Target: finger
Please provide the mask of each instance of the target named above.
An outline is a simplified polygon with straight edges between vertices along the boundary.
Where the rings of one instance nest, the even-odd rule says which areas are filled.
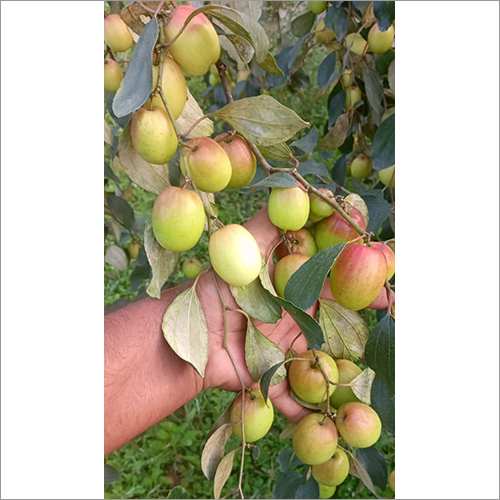
[[[267,206],[262,209],[245,224],[246,229],[250,231],[256,240],[263,255],[267,258],[267,257],[274,246],[280,239],[280,234],[278,228],[272,224],[268,216]]]
[[[289,393],[289,386],[286,378],[284,381],[277,385],[270,388],[270,397],[273,404],[278,410],[290,420],[295,423],[298,423],[302,418],[311,413],[311,410],[305,408],[295,401],[292,398]]]

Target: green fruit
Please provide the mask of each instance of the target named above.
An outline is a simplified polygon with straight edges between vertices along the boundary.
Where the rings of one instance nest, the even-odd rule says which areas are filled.
[[[333,265],[330,276],[330,285],[333,298],[343,307],[355,311],[365,308],[377,298],[385,283],[387,272],[387,265],[385,256],[379,249],[358,244],[351,244],[344,249]]]
[[[338,431],[346,443],[356,448],[366,448],[375,444],[378,440],[380,436],[382,427],[380,419],[376,412],[370,407],[362,403],[353,402],[341,406],[337,411],[335,421]]]
[[[255,175],[257,166],[256,159],[247,142],[239,135],[221,134],[214,139],[224,150],[228,156],[231,164],[231,177],[226,189],[239,189],[248,185],[253,179]]]
[[[336,362],[339,374],[339,383],[344,384],[348,384],[358,376],[362,371],[357,365],[350,361],[345,359],[338,359]],[[344,404],[350,402],[359,402],[359,399],[354,394],[351,388],[349,387],[338,386],[336,390],[330,399],[330,403],[333,407],[338,408]]]
[[[348,457],[344,451],[338,448],[337,449],[332,458],[322,464],[312,466],[312,475],[320,485],[331,487],[335,487],[343,483],[347,476],[349,471],[349,461]]]
[[[350,69],[346,69],[343,73],[341,79],[342,85],[344,89],[351,87],[353,80],[353,71]]]
[[[314,358],[313,352],[309,350],[298,355],[299,358],[309,358],[310,360],[295,360],[291,362],[288,375],[290,386],[297,396],[303,400],[310,403],[319,403],[327,399],[326,386],[326,382],[321,367],[331,382],[338,383],[339,376],[336,364],[332,357],[321,351],[315,351],[318,358],[320,367]],[[330,383],[329,388],[328,397],[333,394],[337,387]]]
[[[197,277],[200,272],[202,268],[202,266],[198,259],[194,258],[190,258],[185,260],[182,267],[182,270],[186,277],[190,279]]]
[[[140,248],[140,244],[134,241],[132,241],[129,245],[127,249],[128,252],[131,259],[136,259],[138,255]]]
[[[351,87],[346,89],[346,108],[352,108],[357,102],[361,100],[362,96],[361,90],[357,87]]]
[[[299,230],[304,226],[308,219],[310,207],[309,198],[307,192],[298,186],[293,188],[273,188],[270,195],[268,211],[271,222],[276,226],[284,230]]]
[[[369,31],[368,38],[369,50],[375,54],[382,54],[386,52],[391,48],[394,38],[394,28],[392,25],[385,31],[380,31],[377,23],[375,23]]]
[[[327,499],[331,498],[334,494],[336,490],[336,486],[327,486],[320,484],[319,485],[319,498],[322,499]]]
[[[366,178],[371,173],[372,169],[372,163],[371,158],[365,155],[361,155],[356,157],[353,161],[351,165],[351,175],[356,178],[361,180]]]
[[[315,239],[311,232],[304,228],[297,231],[286,231],[285,235],[290,238],[294,238],[294,242],[290,242],[290,247],[292,254],[301,254],[310,257],[316,254],[318,250]],[[288,251],[284,243],[282,243],[276,248],[275,252],[276,258],[279,260],[289,255]]]
[[[186,28],[169,48],[169,52],[179,65],[186,71],[194,76],[199,76],[204,75],[215,62],[219,59],[221,50],[219,39],[213,25],[204,14],[197,14],[189,23]],[[196,11],[193,7],[185,5],[180,5],[173,10],[171,17],[165,28],[165,34],[167,41],[172,40],[182,28],[189,15]]]
[[[116,92],[118,89],[123,79],[123,72],[119,64],[115,61],[111,59],[104,59],[104,90],[108,92]]]
[[[217,77],[212,74],[210,74],[209,77],[209,84],[213,86],[215,86],[219,84],[220,82],[220,78]]]
[[[355,33],[351,33],[346,36],[344,44],[347,49],[350,48],[350,52],[355,54],[359,56],[363,55],[367,47],[367,43],[360,34]]]
[[[132,36],[128,30],[127,26],[118,14],[111,14],[104,18],[104,39],[106,44],[110,47],[113,52],[123,52],[128,50],[131,46],[133,42]]]
[[[164,57],[162,79],[162,87],[168,106],[175,120],[181,115],[187,100],[187,87],[185,78],[179,65],[170,57]],[[152,90],[156,89],[159,73],[159,67],[154,65],[153,68],[153,85]],[[153,100],[152,106],[165,109],[161,96],[157,95]],[[150,100],[148,100],[145,107],[149,105]]]
[[[274,276],[275,288],[278,295],[284,298],[285,287],[291,277],[309,258],[301,254],[292,254],[286,256],[279,261],[275,267]]]
[[[314,465],[323,463],[332,457],[337,447],[338,437],[338,433],[335,425],[331,419],[319,413],[313,413],[304,417],[295,428],[292,441],[295,454],[299,460],[308,465]]]
[[[262,264],[261,255],[257,243],[251,233],[242,226],[234,224],[231,224],[222,228],[213,233],[209,241],[209,254],[212,265],[214,269],[221,278],[229,284],[235,286],[246,286],[258,277]]]
[[[315,35],[317,43],[326,45],[330,42],[334,41],[336,38],[334,32],[331,30],[326,28],[323,18],[322,20],[318,22]]]
[[[394,165],[390,167],[379,171],[378,175],[380,180],[383,184],[392,188],[396,187],[395,186],[395,165]]]
[[[213,139],[206,137],[198,137],[189,141],[186,146],[186,156],[190,175],[196,187],[202,191],[213,193],[220,191],[226,187],[231,179],[232,171],[230,160],[224,149]]]
[[[334,211],[334,207],[329,204],[317,195],[312,192],[310,199],[310,213],[318,217],[324,218],[330,216]],[[330,198],[336,198],[331,190],[325,188],[321,188],[317,191],[319,191]]]
[[[310,10],[313,14],[318,15],[325,11],[327,7],[327,1],[309,1],[308,4]]]
[[[395,493],[395,470],[393,470],[389,476],[389,485],[393,492]]]
[[[157,107],[150,110],[143,108],[139,109],[135,114],[131,123],[131,136],[133,145],[138,154],[147,162],[160,165],[164,164],[172,159],[177,149],[178,141],[175,131],[165,110]]]
[[[245,392],[244,413],[244,421],[245,441],[250,443],[258,440],[265,436],[271,428],[274,417],[273,406],[269,398],[266,405],[261,391],[253,389]],[[240,394],[233,403],[231,408],[230,419],[231,422],[240,422],[233,425],[233,432],[238,438],[242,439],[241,417],[242,407],[242,395]]]

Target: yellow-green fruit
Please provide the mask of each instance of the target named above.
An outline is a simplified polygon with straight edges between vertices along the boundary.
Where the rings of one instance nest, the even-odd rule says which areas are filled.
[[[361,100],[362,96],[361,90],[357,87],[352,87],[346,89],[346,108],[352,108],[357,102]]]
[[[157,198],[153,206],[152,219],[152,224],[153,232],[157,241],[162,247],[173,251],[180,252],[187,251],[196,245],[202,235],[205,223],[205,214],[203,204],[200,198],[196,192],[171,186],[164,189]]]
[[[366,178],[371,173],[372,169],[372,162],[370,157],[365,155],[361,155],[356,157],[353,161],[351,165],[351,175],[356,178],[361,180]]]
[[[339,374],[339,383],[344,384],[348,384],[358,376],[362,371],[356,364],[348,360],[342,359],[338,359],[336,362]],[[338,386],[336,390],[330,398],[330,403],[333,407],[338,408],[344,404],[350,402],[359,402],[359,399],[354,394],[351,387]]]
[[[115,61],[111,59],[104,59],[104,90],[108,92],[116,92],[120,85],[123,78],[123,72],[119,64]]]
[[[385,185],[390,187],[393,188],[395,187],[395,165],[392,166],[383,170],[380,170],[378,174],[379,176],[380,181]]]
[[[169,52],[185,71],[195,76],[199,76],[204,75],[215,62],[219,59],[221,50],[219,39],[217,34],[212,24],[204,14],[197,14],[189,23],[186,28],[169,48]],[[182,28],[189,15],[196,11],[193,7],[185,5],[181,5],[173,10],[171,18],[165,27],[165,33],[167,41],[172,40]]]
[[[352,402],[341,406],[337,411],[335,421],[338,431],[346,443],[356,448],[366,448],[375,444],[378,440],[380,436],[382,427],[380,419],[376,412],[368,405],[361,403]]]
[[[220,191],[226,187],[231,179],[232,171],[231,164],[228,156],[222,147],[217,142],[210,138],[204,137],[199,137],[193,139],[186,144],[186,156],[189,170],[189,174],[197,188],[205,192],[214,193]]]
[[[335,425],[331,419],[319,413],[313,413],[304,417],[295,428],[292,440],[293,448],[297,458],[307,465],[314,465],[323,463],[331,458],[336,450],[338,441],[338,433]]]
[[[186,277],[190,279],[195,277],[200,273],[202,266],[199,260],[195,258],[189,258],[191,259],[186,259],[183,264],[182,269]]]
[[[304,226],[308,219],[310,208],[309,198],[307,192],[298,186],[293,188],[273,188],[269,200],[269,206],[268,208],[270,221],[276,226],[284,230],[290,230],[294,231],[300,229]]]
[[[168,106],[175,120],[181,115],[187,100],[187,87],[185,78],[179,65],[170,57],[164,57],[162,83],[162,87]],[[159,66],[153,66],[153,90],[157,87],[159,71]],[[160,95],[156,95],[153,99],[153,107],[159,107],[165,109]]]
[[[254,442],[260,439],[266,435],[272,426],[274,415],[273,406],[269,398],[266,406],[266,403],[260,390],[253,389],[245,392],[244,413],[244,420],[245,442]],[[242,414],[242,395],[240,394],[233,403],[231,409],[230,418],[231,422],[238,422],[233,425],[233,432],[238,438],[242,439],[242,430],[241,426]]]
[[[393,470],[389,476],[389,485],[393,492],[395,493],[395,470]]]
[[[256,241],[252,234],[242,226],[236,224],[232,224],[222,228],[213,233],[209,241],[209,254],[212,265],[215,270],[220,277],[229,284],[235,286],[246,286],[258,277],[262,264],[260,251]]]
[[[349,461],[348,457],[344,451],[338,448],[333,456],[333,457],[323,464],[315,465],[312,468],[312,475],[320,485],[332,487],[340,485],[347,477],[349,469]]]
[[[178,143],[177,137],[175,131],[165,110],[157,107],[150,110],[143,108],[139,109],[135,114],[132,120],[131,127],[131,134],[133,146],[137,152],[145,161],[155,164],[164,164],[172,159],[177,149]]]
[[[127,249],[130,257],[132,259],[136,259],[138,255],[140,248],[140,244],[134,241],[132,241],[129,245]]]
[[[351,69],[346,69],[343,73],[341,79],[342,85],[344,89],[351,87],[353,79],[353,73]]]
[[[335,35],[333,31],[325,27],[324,19],[318,22],[315,35],[317,43],[322,44],[326,44],[335,40],[336,39]]]
[[[214,63],[210,67],[210,74],[214,76],[219,77],[219,73],[217,68]]]
[[[327,2],[325,1],[309,1],[308,4],[310,10],[313,14],[318,15],[325,11],[327,6]]]
[[[279,296],[284,297],[286,285],[291,277],[310,257],[300,254],[291,254],[282,258],[276,265],[274,275],[275,289]]]
[[[319,217],[321,221],[321,219],[329,216],[333,213],[334,207],[329,204],[317,195],[312,192],[310,199],[310,217],[312,213],[316,218]],[[318,191],[330,198],[334,198],[334,194],[331,190],[324,188],[320,188]]]
[[[380,30],[376,22],[369,31],[368,38],[369,50],[375,54],[381,54],[387,52],[391,48],[394,37],[394,28],[392,25],[385,31],[380,31]]]
[[[350,47],[350,52],[355,54],[361,56],[363,55],[367,47],[367,43],[360,34],[355,33],[347,34],[344,45],[348,50]]]
[[[209,76],[209,84],[213,86],[215,86],[219,84],[220,82],[220,78],[217,77],[219,76],[213,76],[215,75],[211,74]]]
[[[322,484],[319,484],[319,498],[322,499],[327,499],[331,498],[334,494],[336,490],[336,486],[326,486]]]
[[[297,358],[306,358],[308,360],[298,359],[291,362],[288,375],[290,386],[297,396],[303,400],[310,403],[319,403],[327,399],[326,384],[323,371],[330,381],[338,383],[339,376],[336,364],[332,357],[321,351],[315,351],[320,363],[316,362],[313,352],[309,350],[298,355]],[[328,396],[332,395],[338,386],[331,384],[329,386]]]
[[[232,174],[226,189],[239,189],[248,185],[253,179],[255,175],[257,166],[255,157],[247,142],[239,135],[221,134],[214,139],[224,150],[228,156],[231,164]]]
[[[104,39],[106,44],[115,52],[123,52],[128,50],[131,46],[133,42],[133,39],[126,25],[118,14],[110,14],[104,20]]]

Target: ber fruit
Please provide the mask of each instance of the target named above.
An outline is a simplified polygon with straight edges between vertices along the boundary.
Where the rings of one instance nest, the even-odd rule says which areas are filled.
[[[131,136],[133,145],[138,154],[147,162],[155,164],[164,164],[172,159],[177,149],[178,143],[177,137],[175,131],[165,110],[157,107],[150,110],[143,108],[139,109],[135,114],[131,123]]]
[[[196,192],[171,186],[169,186],[162,191],[154,203],[152,215],[152,222],[153,232],[157,241],[162,247],[173,251],[180,252],[187,251],[196,245],[202,235],[205,223],[205,214],[203,204],[200,198]]]
[[[202,191],[213,193],[220,191],[226,187],[231,179],[232,171],[230,160],[224,149],[213,139],[206,137],[198,137],[191,140],[187,143],[185,151],[190,175],[196,187]]]
[[[182,270],[186,277],[190,279],[197,277],[200,272],[202,268],[202,266],[199,260],[195,258],[189,258],[184,261],[182,268]]]
[[[381,31],[378,26],[378,23],[375,23],[370,30],[368,36],[368,40],[369,50],[375,54],[382,54],[386,52],[391,48],[394,38],[394,28],[392,25],[385,31]]]
[[[336,486],[331,486],[333,487],[322,485],[324,484],[319,484],[319,498],[322,499],[327,499],[331,498],[334,494],[336,490]]]
[[[197,14],[189,23],[186,28],[169,48],[170,54],[184,70],[194,76],[199,76],[204,75],[215,62],[219,59],[221,50],[219,39],[217,34],[212,24],[204,14]],[[165,27],[165,34],[167,41],[172,40],[182,28],[186,20],[195,10],[192,6],[180,5],[173,10],[172,15]]]
[[[114,52],[123,52],[128,50],[132,45],[133,39],[126,25],[121,18],[119,14],[111,14],[104,18],[104,39],[106,43],[111,49]]]
[[[229,284],[235,286],[245,286],[258,277],[262,263],[260,251],[256,241],[250,232],[242,226],[235,224],[231,224],[220,229],[213,233],[209,241],[209,255],[213,268],[221,278]]]
[[[331,419],[319,413],[313,413],[304,417],[295,428],[292,440],[293,448],[297,458],[306,464],[311,465],[322,464],[332,457],[337,447],[338,437],[337,428]]]
[[[393,492],[395,493],[395,470],[393,470],[389,476],[389,485]]]
[[[318,22],[315,35],[317,43],[326,45],[328,43],[336,39],[335,35],[333,31],[325,27],[324,19]]]
[[[315,239],[311,232],[304,228],[297,231],[286,231],[285,236],[294,240],[292,241],[288,241],[290,249],[292,254],[301,254],[308,257],[311,257],[316,254],[318,250]],[[277,259],[279,260],[288,255],[290,255],[284,242],[276,248],[275,253]]]
[[[332,458],[322,464],[312,466],[312,475],[320,485],[332,487],[340,485],[347,477],[349,469],[349,460],[347,454],[341,449],[337,448]]]
[[[367,43],[360,34],[355,33],[351,33],[346,36],[344,44],[348,50],[350,47],[350,52],[355,54],[361,57],[364,53],[368,44]]]
[[[353,161],[351,165],[351,175],[356,178],[361,180],[366,178],[371,173],[372,169],[372,162],[370,157],[365,155],[358,155]]]
[[[392,188],[396,187],[395,186],[395,165],[394,165],[390,167],[379,171],[378,175],[380,180],[383,184]]]
[[[393,251],[386,243],[382,242],[372,242],[372,246],[382,251],[386,259],[387,267],[387,280],[389,280],[394,276],[395,272],[395,255]]]
[[[352,86],[354,87],[347,88],[346,91],[346,108],[352,108],[357,102],[361,100],[362,96],[361,90],[357,87]]]
[[[286,285],[291,277],[310,257],[300,254],[292,254],[286,256],[279,261],[275,267],[274,276],[275,289],[279,296],[284,298]]]
[[[339,383],[344,384],[348,384],[358,376],[363,371],[354,363],[345,359],[338,359],[336,362],[339,374]],[[359,399],[355,395],[350,387],[338,386],[336,390],[330,398],[330,403],[334,408],[338,408],[344,404],[350,402],[359,402]]]
[[[327,7],[327,2],[325,1],[309,1],[308,4],[310,10],[313,14],[318,15],[325,11]]]
[[[108,92],[116,92],[118,89],[123,79],[123,72],[119,64],[115,61],[111,59],[104,59],[104,90]]]
[[[378,249],[360,244],[346,246],[333,265],[330,276],[330,285],[333,298],[343,307],[355,311],[365,308],[376,299],[384,285],[387,273],[386,259],[383,253]]]
[[[239,189],[248,185],[253,179],[255,175],[257,166],[256,159],[247,142],[240,135],[221,134],[214,139],[223,149],[229,158],[232,172],[230,180],[226,188],[229,189]]]
[[[351,87],[353,80],[353,71],[350,69],[346,69],[342,74],[341,78],[341,82],[344,89]]]
[[[314,193],[312,193],[310,199],[310,211],[314,216],[324,218],[330,216],[334,211],[334,207],[329,204],[320,197]],[[334,198],[334,195],[332,191],[326,188],[321,188],[317,190],[330,198]]]
[[[136,259],[138,255],[140,249],[140,245],[138,242],[132,241],[129,245],[127,249],[128,252],[131,259]]]
[[[309,198],[307,192],[299,186],[291,188],[273,188],[269,198],[268,212],[271,222],[276,226],[284,230],[299,230],[304,226],[308,219],[310,208]]]
[[[369,406],[362,403],[348,403],[340,407],[337,411],[335,421],[338,431],[345,442],[354,447],[359,448],[366,448],[375,444],[378,440],[380,436],[382,427],[380,419],[376,412]]]
[[[245,392],[244,411],[244,421],[245,441],[250,443],[258,440],[265,436],[271,428],[274,417],[273,406],[269,398],[266,405],[261,391],[254,389]],[[233,428],[233,432],[238,438],[242,439],[241,417],[242,415],[242,395],[240,394],[232,404],[230,416],[230,421],[234,423]]]
[[[319,366],[312,351],[308,350],[298,355],[297,358],[307,358],[307,360],[295,360],[291,362],[288,374],[288,378],[290,386],[297,396],[304,401],[311,403],[319,403],[327,399],[327,395],[325,378],[321,369],[322,368],[325,374],[331,382],[338,383],[339,377],[338,370],[335,362],[331,356],[321,351],[315,351],[319,361]],[[329,386],[328,397],[333,394],[337,387],[331,383]]]

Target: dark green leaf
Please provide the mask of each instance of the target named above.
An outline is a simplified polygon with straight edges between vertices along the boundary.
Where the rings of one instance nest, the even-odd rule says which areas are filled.
[[[258,63],[261,68],[272,75],[279,77],[285,77],[283,72],[278,65],[273,55],[269,51],[266,56],[265,60],[260,63]]]
[[[115,94],[113,93],[106,93],[106,107],[114,121],[117,125],[123,128],[129,123],[133,115],[130,113],[122,117],[116,116],[112,109],[112,105]]]
[[[341,156],[335,163],[332,170],[331,175],[332,181],[343,187],[345,183],[346,165],[347,164],[345,156]]]
[[[339,74],[335,72],[336,62],[336,52],[332,52],[324,58],[319,67],[317,77],[319,89],[321,90],[333,83],[335,79],[339,78]]]
[[[260,448],[258,446],[254,446],[252,449],[252,455],[251,455],[253,460],[258,460],[258,459],[260,456]]]
[[[147,262],[147,265],[139,266],[137,264],[131,275],[131,291],[134,292],[138,290],[141,285],[144,285],[146,280],[149,280],[151,275],[151,268]]]
[[[122,117],[141,107],[147,100],[152,90],[153,85],[152,64],[152,56],[154,47],[158,37],[158,26],[156,18],[154,16],[145,26],[137,43],[134,49],[127,71],[120,87],[116,93],[112,106],[114,112],[118,117]]]
[[[327,179],[329,177],[329,173],[327,167],[322,163],[320,163],[312,159],[311,159],[301,163],[299,169],[302,176],[310,174],[318,175]]]
[[[324,249],[315,254],[298,269],[291,277],[286,285],[285,292],[285,298],[302,309],[307,310],[318,300],[326,278],[335,261],[346,245],[342,243]]]
[[[375,327],[371,333],[365,348],[365,359],[368,365],[376,372],[377,376],[381,376],[386,382],[389,392],[389,396],[393,398],[395,391],[395,324],[394,319],[390,316],[386,314]]]
[[[330,101],[328,105],[328,128],[330,129],[336,122],[339,117],[343,112],[345,106],[346,98],[346,94],[344,90],[339,91],[341,92],[336,93]]]
[[[136,224],[135,219],[134,212],[131,206],[122,198],[117,196],[111,195],[107,195],[106,198],[108,206],[112,213],[115,218],[121,223],[129,229],[134,229]]]
[[[252,190],[262,187],[272,187],[291,188],[297,186],[297,182],[294,177],[284,172],[278,172],[267,177],[252,186]]]
[[[337,6],[330,6],[326,13],[324,21],[325,21],[325,26],[330,29],[335,33],[337,40],[341,41],[345,36],[347,32],[348,26],[348,18],[346,13],[340,4]]]
[[[361,196],[367,205],[369,214],[369,219],[367,231],[376,233],[382,223],[390,214],[392,210],[392,205],[385,200],[381,190],[373,190]]]
[[[358,449],[356,457],[364,466],[371,478],[374,485],[377,486],[383,490],[387,487],[387,465],[383,455],[380,450],[372,446],[372,447],[362,449]]]
[[[374,170],[382,170],[395,164],[395,113],[385,119],[378,128],[374,137],[372,149],[372,163]]]
[[[375,498],[381,498],[377,492],[370,476],[362,463],[355,458],[354,456],[350,455],[350,465],[349,474],[354,476],[361,480],[366,487],[377,497]]]
[[[285,361],[283,361],[278,363],[269,369],[262,377],[260,381],[260,389],[266,403],[268,398],[270,384],[276,372],[284,365]]]
[[[305,483],[300,485],[297,489],[295,495],[294,499],[314,499],[319,498],[319,485],[312,475],[307,479],[306,479]]]
[[[282,85],[287,79],[298,55],[302,47],[302,44],[304,40],[304,37],[302,37],[292,46],[284,49],[277,55],[275,60],[277,65],[281,70],[284,76],[280,77],[281,76],[270,75],[266,78],[269,84],[272,88]]]
[[[294,36],[300,37],[308,33],[311,29],[314,24],[316,19],[316,15],[310,11],[308,11],[303,14],[299,16],[292,20],[291,25],[291,30]]]
[[[277,479],[273,492],[273,498],[278,499],[290,499],[295,498],[296,491],[302,482],[302,477],[300,473],[293,470],[289,470],[284,473],[280,473]]]
[[[374,410],[376,411],[380,418],[382,423],[383,429],[393,434],[395,433],[395,403],[394,398],[389,397],[389,393],[386,382],[379,376],[376,376],[372,384],[371,397],[371,403]]]
[[[109,165],[105,162],[104,165],[104,177],[114,181],[115,182],[119,184],[120,182],[120,180],[113,171]]]
[[[295,467],[303,463],[296,457],[292,448],[286,448],[280,452],[277,459],[280,467],[280,472],[287,472],[291,468]]]
[[[383,94],[384,90],[382,82],[376,71],[367,67],[363,67],[363,77],[368,101],[373,111],[374,122],[379,126],[385,108],[382,105]]]
[[[386,31],[391,25],[395,18],[395,1],[375,1],[373,6],[374,14],[377,20],[380,31]]]
[[[311,154],[317,144],[318,140],[318,130],[314,125],[310,130],[307,135],[298,140],[294,141],[291,145],[297,148],[306,154]]]
[[[191,498],[187,491],[182,487],[181,486],[177,486],[170,490],[170,491],[167,497],[165,498],[170,499],[189,499]]]
[[[264,147],[266,146],[257,146],[263,155],[267,158],[272,159],[278,161],[286,161],[290,160],[292,156],[292,152],[289,146],[285,143],[281,143],[270,146]]]
[[[111,466],[107,464],[104,464],[104,483],[105,485],[113,483],[119,480],[122,473]]]
[[[395,60],[395,51],[389,50],[383,54],[375,54],[375,69],[379,75],[384,75],[388,74],[389,67],[391,63]]]
[[[302,406],[309,409],[314,410],[320,410],[321,408],[321,403],[310,403],[301,399],[290,387],[289,394],[290,392],[290,397]]]

